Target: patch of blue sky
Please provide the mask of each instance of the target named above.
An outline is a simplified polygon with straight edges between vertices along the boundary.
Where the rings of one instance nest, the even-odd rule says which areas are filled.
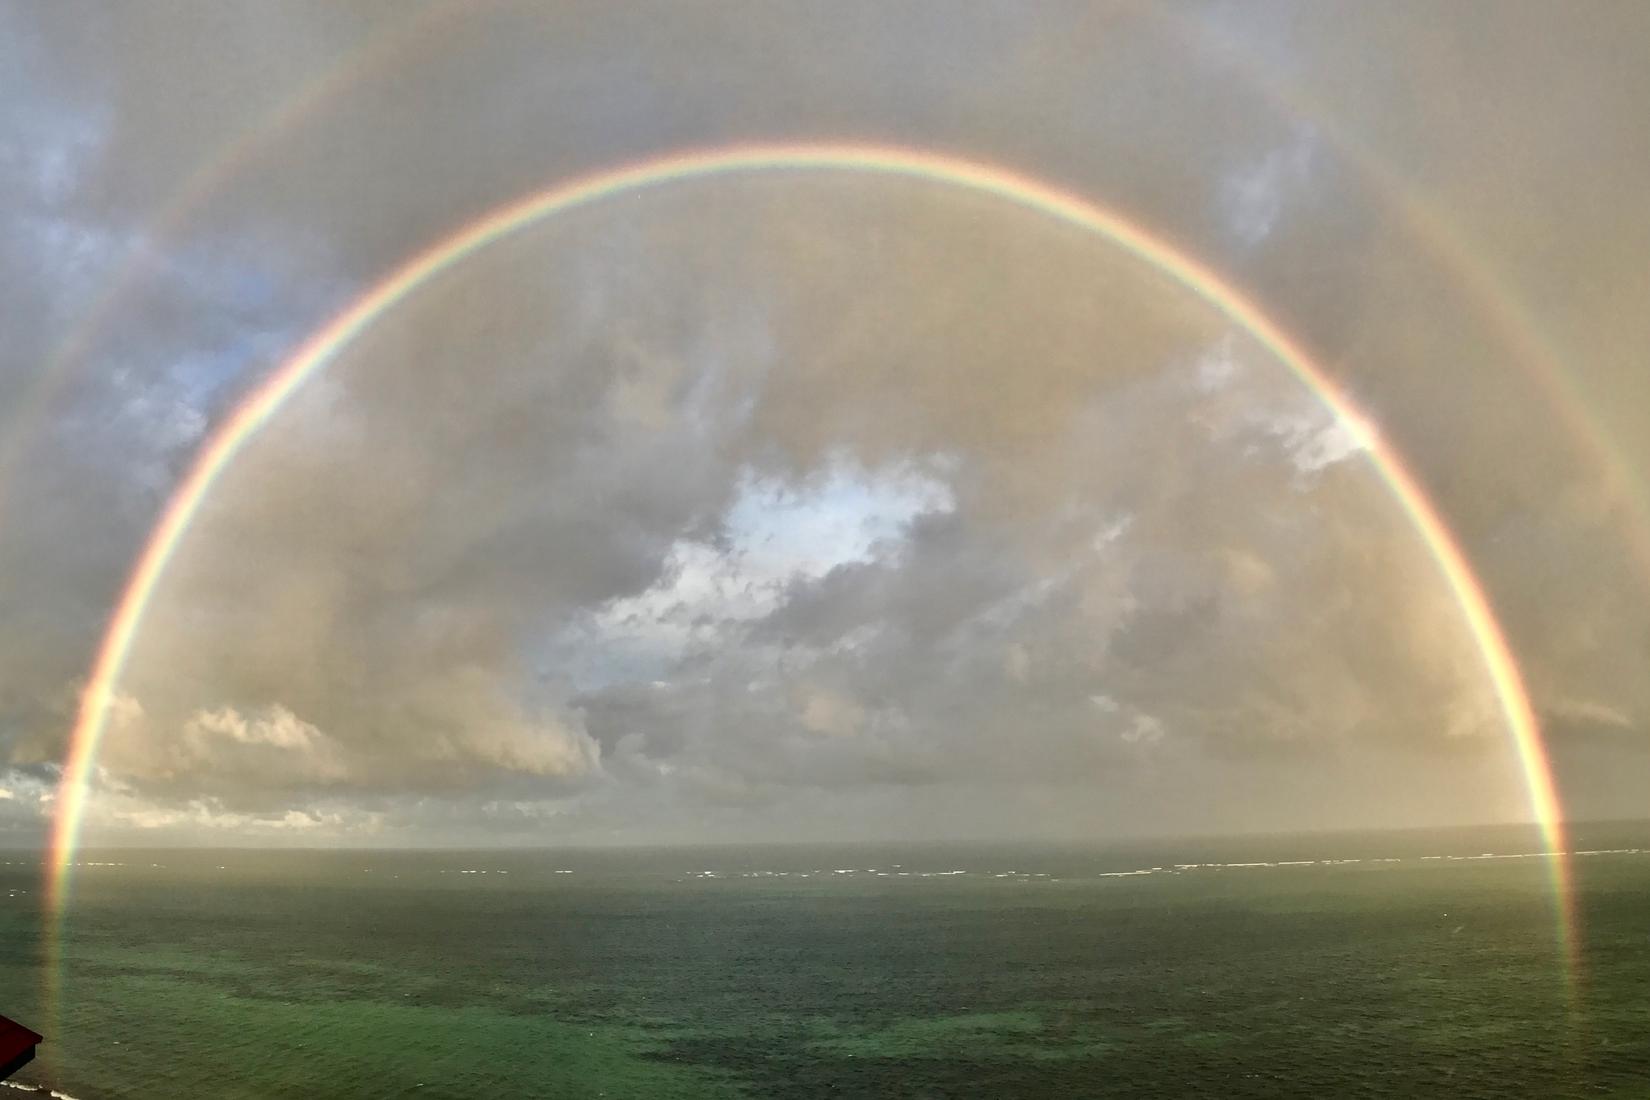
[[[801,484],[747,475],[737,498],[724,519],[724,528],[734,555],[744,560],[744,574],[783,582],[798,574],[818,578],[836,566],[869,559],[878,542],[899,538],[911,520],[924,513],[950,510],[954,505],[949,487],[931,475],[915,469],[898,467],[878,472],[870,472],[839,456],[820,474]]]
[[[1316,160],[1317,140],[1314,128],[1305,124],[1296,124],[1288,139],[1226,173],[1219,184],[1218,201],[1225,229],[1244,247],[1255,247],[1271,236],[1291,203],[1311,186]]]
[[[534,656],[574,690],[587,691],[619,683],[640,683],[672,677],[683,658],[697,647],[722,645],[736,640],[728,632],[774,611],[788,586],[799,579],[817,579],[838,566],[867,561],[899,545],[912,519],[955,506],[948,485],[929,474],[905,465],[872,472],[840,457],[814,477],[798,484],[746,473],[734,502],[723,517],[719,545],[683,539],[674,544],[669,563],[656,583],[645,591],[613,601],[554,632]]]

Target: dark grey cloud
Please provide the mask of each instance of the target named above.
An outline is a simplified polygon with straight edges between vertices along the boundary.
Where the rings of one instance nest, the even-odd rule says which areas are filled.
[[[99,836],[329,841],[1143,832],[1506,818],[1525,812],[1499,713],[1457,606],[1362,452],[1293,377],[1215,312],[1116,249],[999,202],[910,181],[819,175],[698,182],[607,201],[514,236],[399,306],[302,391],[222,478],[162,584],[126,674],[98,778]],[[1597,5],[1558,25],[1539,7],[1418,9],[929,5],[567,7],[497,4],[456,16],[441,6],[224,12],[172,35],[164,14],[123,29],[26,7],[4,8],[11,89],[0,125],[8,347],[0,356],[0,443],[0,750],[0,830],[37,823],[97,630],[150,521],[213,422],[305,332],[397,260],[489,207],[579,170],[667,149],[739,139],[858,138],[958,151],[1054,180],[1114,205],[1228,272],[1308,342],[1407,456],[1457,531],[1509,628],[1578,814],[1635,812],[1650,688],[1638,672],[1650,646],[1645,579],[1623,532],[1634,507],[1552,408],[1554,398],[1390,191],[1394,179],[1424,195],[1549,339],[1587,423],[1626,470],[1644,470],[1642,203],[1650,156],[1636,132],[1628,9]],[[52,380],[46,371],[95,307],[100,326]],[[136,255],[144,275],[109,309],[98,293]],[[185,219],[156,219],[182,187],[206,178]],[[1505,53],[1460,47],[1493,31]]]

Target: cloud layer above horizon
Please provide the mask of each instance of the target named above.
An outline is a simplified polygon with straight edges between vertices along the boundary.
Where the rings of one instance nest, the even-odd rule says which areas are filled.
[[[1488,681],[1450,594],[1353,437],[1247,335],[1134,258],[1028,211],[935,184],[831,172],[703,180],[608,200],[511,236],[402,304],[303,389],[220,480],[159,590],[122,683],[93,794],[92,840],[309,843],[532,843],[864,837],[1100,836],[1517,819],[1527,808]],[[1622,149],[1556,237],[1538,232],[1548,159],[1466,135],[1512,121],[1418,111],[1394,76],[1355,69],[1356,95],[1324,81],[1358,33],[1386,42],[1421,85],[1473,84],[1528,107],[1515,133],[1554,152],[1579,116],[1607,126],[1613,100],[1539,100],[1531,74],[1482,58],[1472,70],[1399,17],[1364,13],[1350,30],[1277,6],[1169,17],[1050,8],[1034,19],[983,8],[768,9],[731,22],[674,10],[647,21],[501,5],[461,20],[430,11],[242,13],[196,33],[210,52],[186,107],[170,75],[176,42],[134,32],[120,47],[26,9],[4,15],[18,88],[0,121],[0,174],[11,188],[0,270],[13,342],[0,355],[0,398],[31,415],[0,420],[0,838],[38,836],[80,678],[142,534],[212,424],[304,334],[396,260],[488,208],[585,167],[739,137],[861,136],[960,151],[1057,180],[1138,216],[1228,272],[1311,344],[1429,484],[1487,584],[1525,667],[1576,814],[1637,814],[1645,802],[1650,618],[1627,534],[1635,504],[1601,466],[1596,443],[1642,472],[1631,408],[1646,384],[1622,349],[1645,334],[1625,242],[1650,240],[1650,218],[1591,222],[1650,174],[1648,151]],[[1566,358],[1589,440],[1553,413],[1555,398],[1348,151],[1366,141],[1496,254]],[[1547,63],[1610,64],[1609,35],[1582,24]],[[114,273],[135,262],[143,271],[87,341],[78,326]],[[213,183],[173,229],[149,217],[194,169]],[[670,52],[677,32],[704,46],[688,60]],[[1304,112],[1284,88],[1320,89]]]

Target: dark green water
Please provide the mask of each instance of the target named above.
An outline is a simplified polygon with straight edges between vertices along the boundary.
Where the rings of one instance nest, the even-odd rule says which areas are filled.
[[[1650,852],[1608,852],[1575,859],[1583,971],[1573,993],[1559,968],[1546,866],[1541,859],[1421,859],[1538,849],[1527,832],[1484,831],[1168,844],[1130,850],[1023,848],[786,848],[599,852],[110,852],[83,857],[118,865],[81,868],[65,936],[60,1011],[45,1005],[38,859],[0,854],[0,1008],[50,1033],[39,1063],[21,1076],[87,1100],[177,1097],[1244,1096],[1650,1096]],[[1575,837],[1578,848],[1650,848],[1650,829],[1618,826]],[[1359,863],[1172,869],[1174,864],[1336,859]],[[1159,865],[1159,874],[1101,877]]]

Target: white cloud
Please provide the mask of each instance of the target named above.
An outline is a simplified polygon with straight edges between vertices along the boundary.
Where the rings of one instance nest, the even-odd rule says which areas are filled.
[[[196,741],[205,741],[215,737],[227,738],[244,745],[264,745],[295,752],[313,752],[321,746],[324,735],[315,726],[300,719],[288,709],[276,705],[250,720],[231,707],[197,713],[185,727],[184,737]]]

